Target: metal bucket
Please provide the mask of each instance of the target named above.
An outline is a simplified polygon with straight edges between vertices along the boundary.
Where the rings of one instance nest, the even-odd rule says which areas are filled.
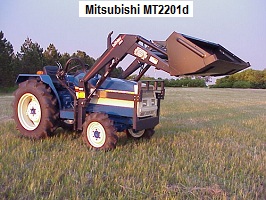
[[[168,63],[170,67],[170,74],[174,76],[187,75],[213,76],[228,75],[233,74],[250,66],[249,63],[242,60],[226,49],[220,45],[181,34],[173,32],[166,41],[166,46],[168,58]]]

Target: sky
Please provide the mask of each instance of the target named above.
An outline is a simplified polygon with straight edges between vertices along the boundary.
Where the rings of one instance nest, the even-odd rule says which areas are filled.
[[[190,18],[130,18],[126,17],[120,18],[79,18],[79,1],[77,0],[15,0],[0,0],[0,31],[4,31],[4,36],[13,46],[15,52],[19,52],[21,46],[27,37],[31,38],[33,42],[36,42],[45,50],[51,42],[53,43],[60,53],[67,52],[71,54],[79,50],[84,51],[92,57],[97,58],[106,50],[106,38],[109,32],[114,31],[113,40],[120,33],[136,34],[150,40],[165,40],[174,31],[220,44],[245,61],[250,62],[252,69],[257,69],[261,70],[266,68],[266,0],[193,0],[194,16]],[[153,70],[149,72],[151,76],[167,77],[166,73]]]

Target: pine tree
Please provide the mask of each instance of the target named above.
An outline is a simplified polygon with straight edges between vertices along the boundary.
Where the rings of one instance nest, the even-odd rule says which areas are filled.
[[[44,66],[49,65],[56,65],[56,62],[60,62],[59,61],[61,57],[60,53],[58,51],[55,47],[54,44],[50,44],[44,52],[43,54],[44,60]]]
[[[12,86],[15,81],[14,80],[14,72],[13,63],[14,53],[12,44],[4,38],[4,34],[1,30],[0,35],[0,85],[1,87],[5,87]]]
[[[69,53],[63,53],[60,58],[59,61],[63,67],[64,67],[66,63],[68,60],[68,59],[72,58],[71,57]]]
[[[19,60],[21,64],[21,66],[19,70],[19,73],[36,73],[36,71],[41,70],[43,67],[43,50],[38,43],[33,43],[31,39],[29,38],[27,38],[21,47],[21,49],[20,53],[17,53],[17,57]]]
[[[72,55],[72,57],[78,57],[84,61],[86,65],[87,63],[88,67],[89,69],[95,62],[95,60],[93,58],[86,54],[86,52],[78,50],[77,52]]]

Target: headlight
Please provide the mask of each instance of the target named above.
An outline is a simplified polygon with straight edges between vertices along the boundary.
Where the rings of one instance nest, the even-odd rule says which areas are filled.
[[[147,100],[143,100],[142,103],[143,108],[144,107],[147,106]]]
[[[155,99],[151,99],[151,106],[154,106],[156,104],[156,100]]]

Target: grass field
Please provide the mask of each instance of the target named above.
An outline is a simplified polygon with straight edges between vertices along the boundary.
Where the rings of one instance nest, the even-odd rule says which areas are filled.
[[[0,199],[156,199],[266,199],[266,90],[213,89],[167,88],[165,99],[162,103],[160,124],[156,128],[156,133],[151,140],[127,140],[124,133],[119,133],[119,141],[116,149],[109,152],[87,150],[78,134],[58,129],[55,137],[39,141],[33,141],[21,137],[15,128],[13,121],[8,119],[12,116],[10,105],[12,96],[0,96]]]

